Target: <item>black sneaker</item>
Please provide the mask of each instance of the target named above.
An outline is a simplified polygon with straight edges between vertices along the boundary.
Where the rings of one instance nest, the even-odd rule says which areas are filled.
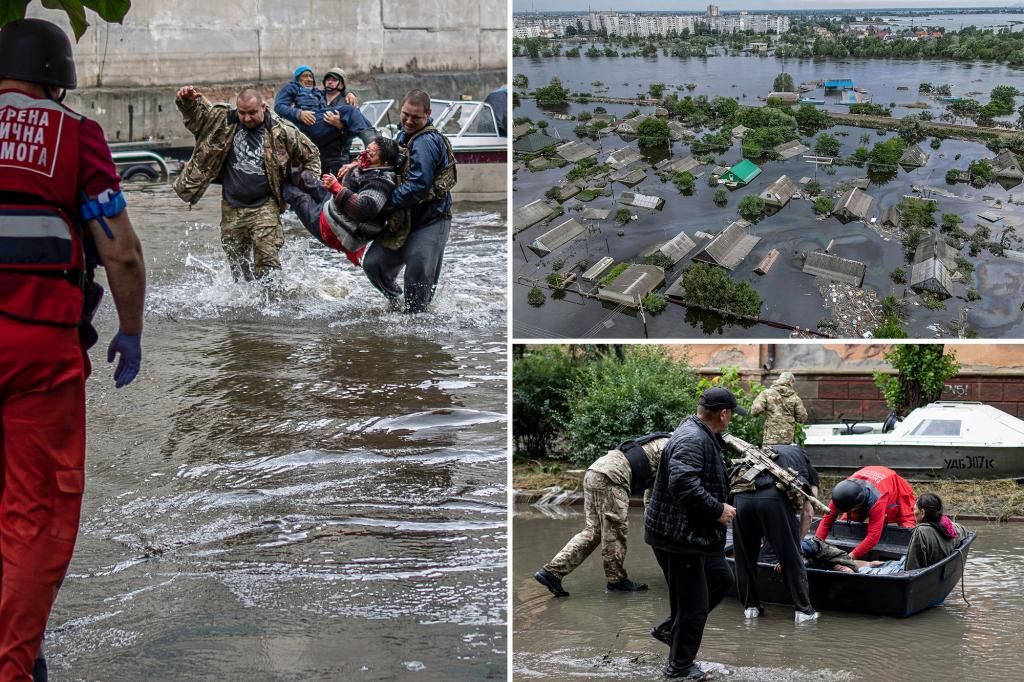
[[[696,663],[692,663],[688,666],[680,668],[670,663],[664,671],[664,677],[671,679],[698,680],[706,679],[706,675]]]
[[[667,646],[671,646],[671,631],[665,629],[660,626],[658,626],[651,629],[650,633],[653,638]]]
[[[623,580],[615,583],[606,583],[606,590],[610,592],[616,591],[621,592],[634,592],[645,591],[649,588],[647,584],[634,582],[628,579]]]
[[[544,586],[556,597],[568,597],[569,593],[563,589],[560,578],[545,570],[542,569],[534,574],[535,579]]]

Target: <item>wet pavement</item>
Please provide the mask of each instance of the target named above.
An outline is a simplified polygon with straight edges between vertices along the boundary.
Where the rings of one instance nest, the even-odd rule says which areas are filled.
[[[45,647],[54,679],[506,679],[506,472],[505,219],[503,206],[457,206],[440,291],[431,311],[414,317],[385,312],[383,300],[342,256],[315,243],[288,213],[280,293],[269,297],[258,285],[232,283],[218,240],[219,200],[215,192],[189,211],[166,186],[130,190],[129,209],[145,248],[150,279],[142,372],[132,386],[115,392],[100,345],[91,351],[95,369],[88,386],[87,488],[77,549],[51,618]],[[117,324],[108,300],[97,321],[103,345]]]
[[[1018,652],[1022,643],[1017,617],[1024,605],[1024,533],[1019,524],[966,523],[979,533],[968,558],[963,589],[970,606],[965,603],[958,585],[943,604],[904,620],[824,610],[817,624],[794,625],[792,607],[767,604],[765,616],[745,623],[739,601],[729,596],[710,615],[698,659],[706,670],[717,672],[713,679],[752,680],[856,680],[868,677],[887,680],[962,679],[1006,680],[1019,678]],[[605,593],[599,552],[590,557],[562,583],[572,596],[557,600],[531,577],[584,524],[581,512],[563,507],[540,509],[516,505],[513,526],[513,679],[657,679],[666,664],[667,647],[650,637],[649,629],[668,614],[667,587],[649,547],[644,543],[642,510],[630,510],[630,549],[625,563],[631,579],[651,585],[647,593]]]
[[[715,234],[738,217],[737,205],[745,195],[759,193],[784,173],[796,182],[803,177],[817,178],[825,194],[866,175],[866,170],[851,165],[817,170],[801,157],[758,163],[764,172],[747,186],[730,191],[727,206],[715,206],[706,179],[714,165],[700,166],[694,194],[684,197],[672,183],[660,180],[651,166],[667,156],[681,158],[691,153],[687,144],[675,141],[670,150],[645,151],[641,165],[648,177],[633,189],[613,182],[611,197],[599,197],[582,205],[613,210],[609,220],[591,221],[593,229],[542,259],[524,247],[555,224],[580,214],[570,210],[578,200],[565,201],[566,215],[516,234],[512,252],[514,331],[516,338],[585,338],[730,336],[735,337],[780,337],[791,332],[762,325],[724,320],[720,316],[672,304],[660,316],[640,316],[571,292],[563,300],[553,300],[543,281],[558,259],[569,269],[581,260],[591,264],[608,255],[618,262],[637,259],[640,253],[684,231],[692,237],[698,231]],[[751,283],[764,297],[761,318],[808,329],[831,317],[815,277],[802,273],[802,254],[832,245],[831,253],[868,264],[864,287],[880,295],[908,296],[907,328],[912,337],[954,336],[962,318],[979,337],[994,338],[1024,336],[1024,265],[1019,261],[992,255],[988,250],[970,257],[966,248],[960,252],[975,264],[971,278],[955,285],[954,296],[937,309],[929,309],[903,285],[895,285],[889,276],[896,267],[909,268],[906,254],[892,232],[857,221],[844,224],[834,217],[818,221],[809,201],[796,199],[748,229],[762,239],[731,276]],[[873,88],[865,62],[813,63],[737,57],[683,60],[656,58],[515,60],[515,69],[528,75],[532,87],[545,84],[553,75],[561,75],[570,90],[592,91],[591,81],[604,80],[612,96],[630,96],[646,89],[648,82],[699,82],[693,95],[738,95],[728,84],[738,80],[753,98],[754,83],[765,77],[768,83],[784,67],[798,82],[838,71]],[[1024,201],[1024,186],[1007,189],[996,183],[980,190],[965,184],[947,185],[944,178],[948,168],[966,169],[971,160],[993,157],[993,153],[978,143],[945,139],[937,151],[925,140],[920,144],[932,157],[923,169],[899,170],[891,177],[873,177],[867,191],[874,199],[872,214],[880,224],[882,211],[911,193],[911,185],[935,187],[955,193],[957,198],[930,195],[938,204],[936,219],[947,211],[959,214],[968,235],[978,222],[989,226],[998,241],[1006,219],[1024,222],[1024,209],[1009,202]],[[976,66],[972,68],[933,62],[884,62],[895,69],[885,83],[911,83],[915,100],[917,82],[960,82],[965,88],[977,76],[1009,75],[1008,67]],[[521,169],[515,175],[513,201],[517,208],[538,199],[563,179],[571,166],[538,172]],[[630,209],[637,218],[621,229],[613,222],[617,196],[628,190],[664,197],[664,210]],[[844,155],[892,136],[850,126],[835,126],[827,131],[841,141]],[[548,134],[575,141],[574,121],[557,120],[527,99],[514,115],[549,120]],[[623,147],[637,148],[637,142],[610,135],[585,142],[601,150],[598,160]],[[697,247],[665,275],[670,286],[707,240],[696,239]],[[1002,201],[1004,221],[990,224],[978,217],[994,201]],[[547,303],[536,309],[525,302],[529,289],[537,283],[548,295]],[[766,276],[752,271],[771,248],[781,255]],[[742,157],[738,141],[728,152],[715,155],[718,162],[730,166]],[[572,104],[557,113],[592,111],[599,104]],[[634,106],[602,104],[609,112],[622,117]],[[968,302],[966,289],[975,288],[982,299]],[[812,136],[801,139],[813,148]],[[653,113],[653,107],[639,107],[645,113]]]

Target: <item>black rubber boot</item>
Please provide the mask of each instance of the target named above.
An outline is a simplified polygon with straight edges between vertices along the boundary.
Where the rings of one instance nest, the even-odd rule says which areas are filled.
[[[636,592],[645,591],[648,589],[648,585],[644,583],[637,583],[632,581],[627,578],[619,582],[606,584],[606,590],[610,592]]]
[[[678,668],[670,663],[664,673],[664,677],[670,679],[699,680],[706,679],[706,675],[695,662],[683,668]]]
[[[568,597],[569,593],[563,589],[560,578],[545,570],[542,569],[534,574],[535,579],[544,586],[556,597]]]

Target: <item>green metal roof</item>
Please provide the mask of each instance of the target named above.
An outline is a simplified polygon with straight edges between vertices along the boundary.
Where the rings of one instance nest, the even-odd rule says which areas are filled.
[[[749,160],[745,159],[729,169],[722,177],[728,181],[747,183],[754,179],[761,173],[761,169],[755,164]]]

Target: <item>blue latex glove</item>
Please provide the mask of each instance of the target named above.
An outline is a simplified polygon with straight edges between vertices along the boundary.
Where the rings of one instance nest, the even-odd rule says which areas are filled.
[[[116,368],[114,376],[116,389],[130,384],[136,377],[141,365],[141,334],[133,336],[119,331],[108,345],[107,359],[109,364],[113,362],[116,355],[120,352],[120,359]]]

